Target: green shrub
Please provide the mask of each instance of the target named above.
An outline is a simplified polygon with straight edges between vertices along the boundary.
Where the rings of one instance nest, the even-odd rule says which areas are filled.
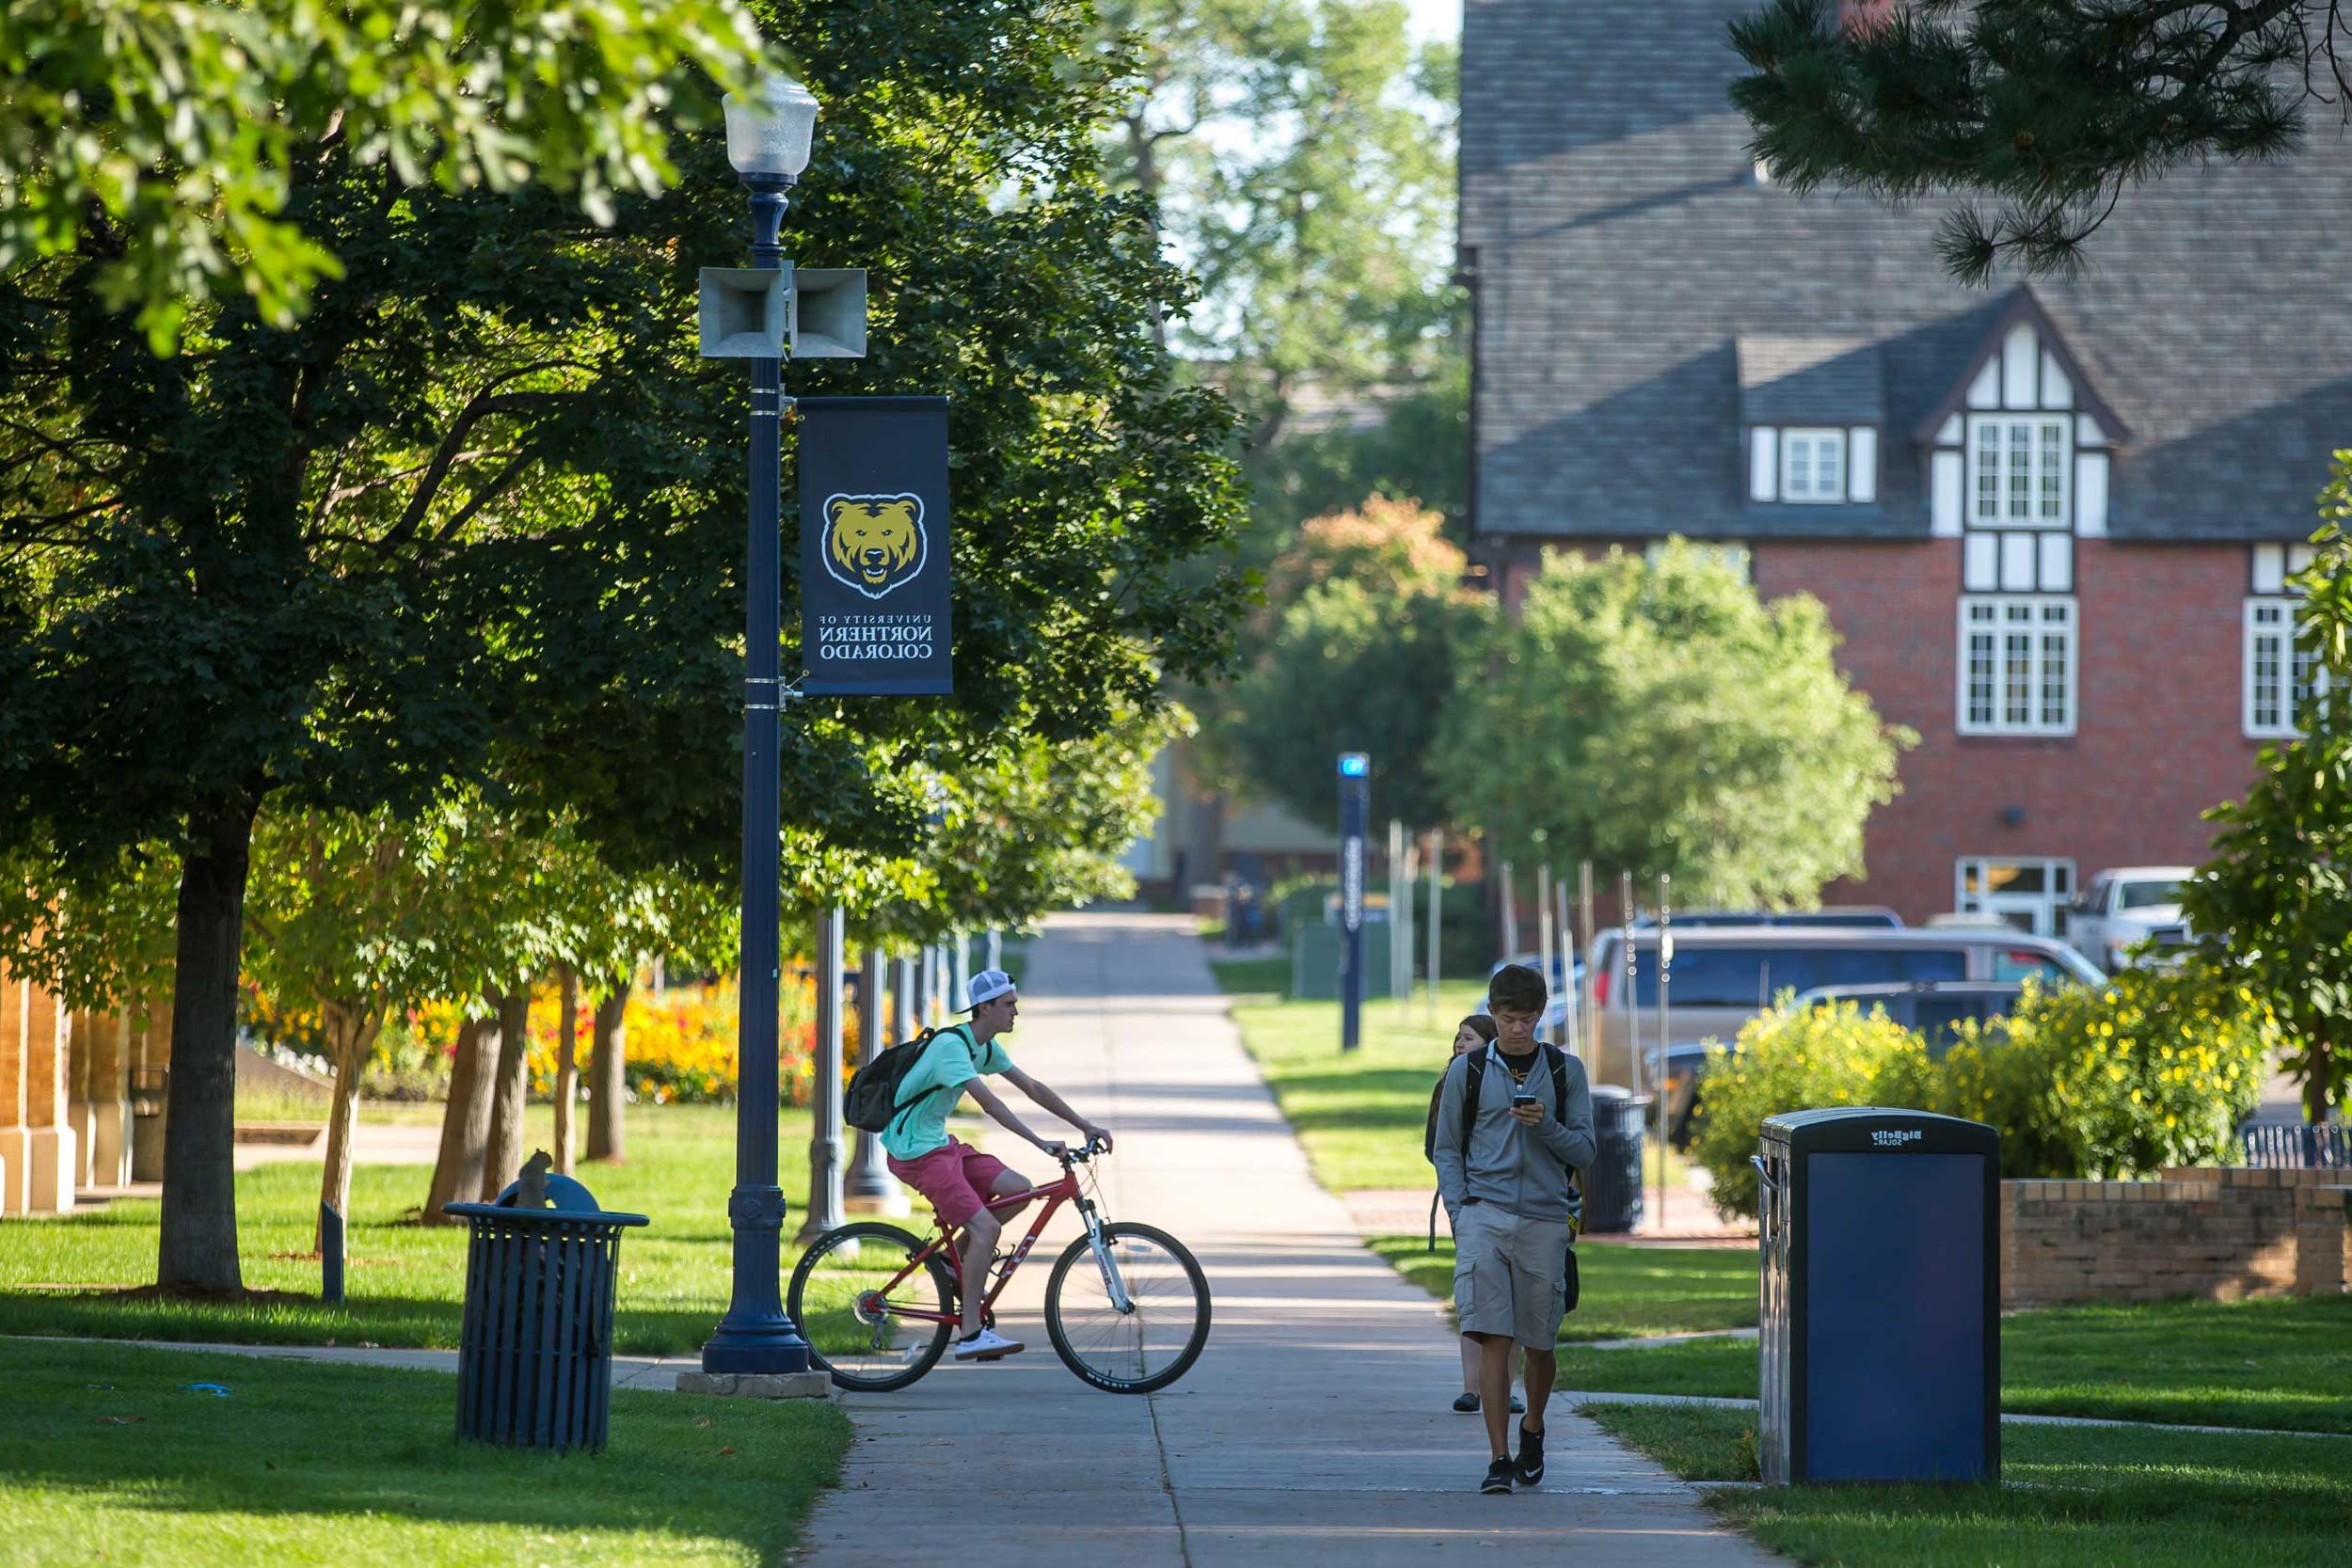
[[[1827,1106],[1873,1103],[1873,1088],[1891,1061],[1908,1052],[1925,1060],[1919,1037],[1888,1020],[1881,1007],[1866,1012],[1853,1002],[1796,1010],[1784,1006],[1755,1018],[1740,1031],[1736,1051],[1710,1043],[1691,1153],[1711,1174],[1713,1201],[1724,1214],[1753,1217],[1756,1212],[1756,1180],[1751,1164],[1761,1120],[1777,1113]]]
[[[2236,1128],[2257,1103],[2280,1034],[2268,1009],[2202,963],[2171,970],[2127,969],[2100,989],[2072,987],[2030,993],[1984,1051],[2005,1061],[2003,1105],[2033,1151],[2029,1163],[2004,1161],[2016,1174],[2096,1179],[2149,1177],[2168,1166],[2208,1164],[2238,1157]]]
[[[2166,1168],[2237,1158],[2235,1128],[2256,1103],[2279,1033],[2268,1010],[2210,969],[2193,964],[2174,970],[2130,970],[2101,987],[2026,988],[2010,1017],[1981,1029],[1967,1026],[1940,1058],[1930,1055],[1923,1037],[1853,1004],[1761,1015],[1741,1031],[1737,1052],[1711,1048],[1692,1153],[1713,1176],[1715,1201],[1724,1215],[1755,1216],[1756,1196],[1751,1156],[1761,1119],[1779,1111],[1868,1103],[1934,1112],[1994,1125],[2001,1131],[2003,1176],[2133,1180]]]

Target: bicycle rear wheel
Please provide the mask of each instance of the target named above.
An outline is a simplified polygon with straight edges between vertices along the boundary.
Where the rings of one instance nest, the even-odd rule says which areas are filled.
[[[877,1223],[859,1223],[831,1230],[811,1246],[793,1272],[786,1309],[811,1347],[812,1359],[841,1387],[862,1391],[889,1391],[909,1386],[936,1365],[946,1348],[955,1309],[951,1275],[937,1255],[908,1272],[925,1243],[902,1228]],[[942,1314],[939,1321],[903,1316],[908,1309]]]
[[[1129,1300],[1126,1311],[1115,1305],[1104,1269],[1099,1265],[1089,1238],[1081,1236],[1057,1259],[1045,1291],[1045,1322],[1054,1349],[1075,1374],[1094,1387],[1116,1393],[1149,1393],[1169,1386],[1190,1369],[1204,1347],[1211,1322],[1211,1297],[1203,1274],[1190,1253],[1171,1236],[1150,1226],[1120,1222],[1103,1226],[1103,1243]]]

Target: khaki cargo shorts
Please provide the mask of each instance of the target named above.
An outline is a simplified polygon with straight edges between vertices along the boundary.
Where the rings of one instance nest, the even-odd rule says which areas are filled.
[[[1464,1206],[1454,1227],[1457,1257],[1454,1283],[1459,1332],[1508,1336],[1524,1347],[1552,1351],[1565,1313],[1565,1256],[1570,1238],[1569,1221],[1523,1218],[1488,1202]]]

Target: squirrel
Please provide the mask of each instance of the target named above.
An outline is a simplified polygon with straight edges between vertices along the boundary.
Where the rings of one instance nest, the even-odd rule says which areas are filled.
[[[519,1175],[515,1207],[548,1208],[552,1206],[547,1192],[547,1178],[553,1166],[551,1156],[544,1149],[535,1151],[526,1163]]]

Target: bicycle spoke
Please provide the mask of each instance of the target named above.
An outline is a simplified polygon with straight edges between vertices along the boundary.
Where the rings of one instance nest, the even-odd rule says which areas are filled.
[[[850,1384],[894,1378],[919,1358],[944,1330],[935,1321],[903,1316],[908,1311],[946,1312],[948,1307],[930,1269],[909,1269],[914,1251],[903,1243],[868,1236],[818,1245],[826,1248],[807,1263],[799,1290],[800,1328],[822,1362]]]
[[[1063,1277],[1057,1315],[1065,1340],[1075,1357],[1104,1377],[1114,1382],[1142,1382],[1176,1363],[1192,1343],[1205,1307],[1182,1261],[1150,1239],[1128,1234],[1115,1236],[1108,1241],[1131,1310],[1122,1312],[1115,1306],[1099,1263],[1090,1256],[1081,1258]]]

